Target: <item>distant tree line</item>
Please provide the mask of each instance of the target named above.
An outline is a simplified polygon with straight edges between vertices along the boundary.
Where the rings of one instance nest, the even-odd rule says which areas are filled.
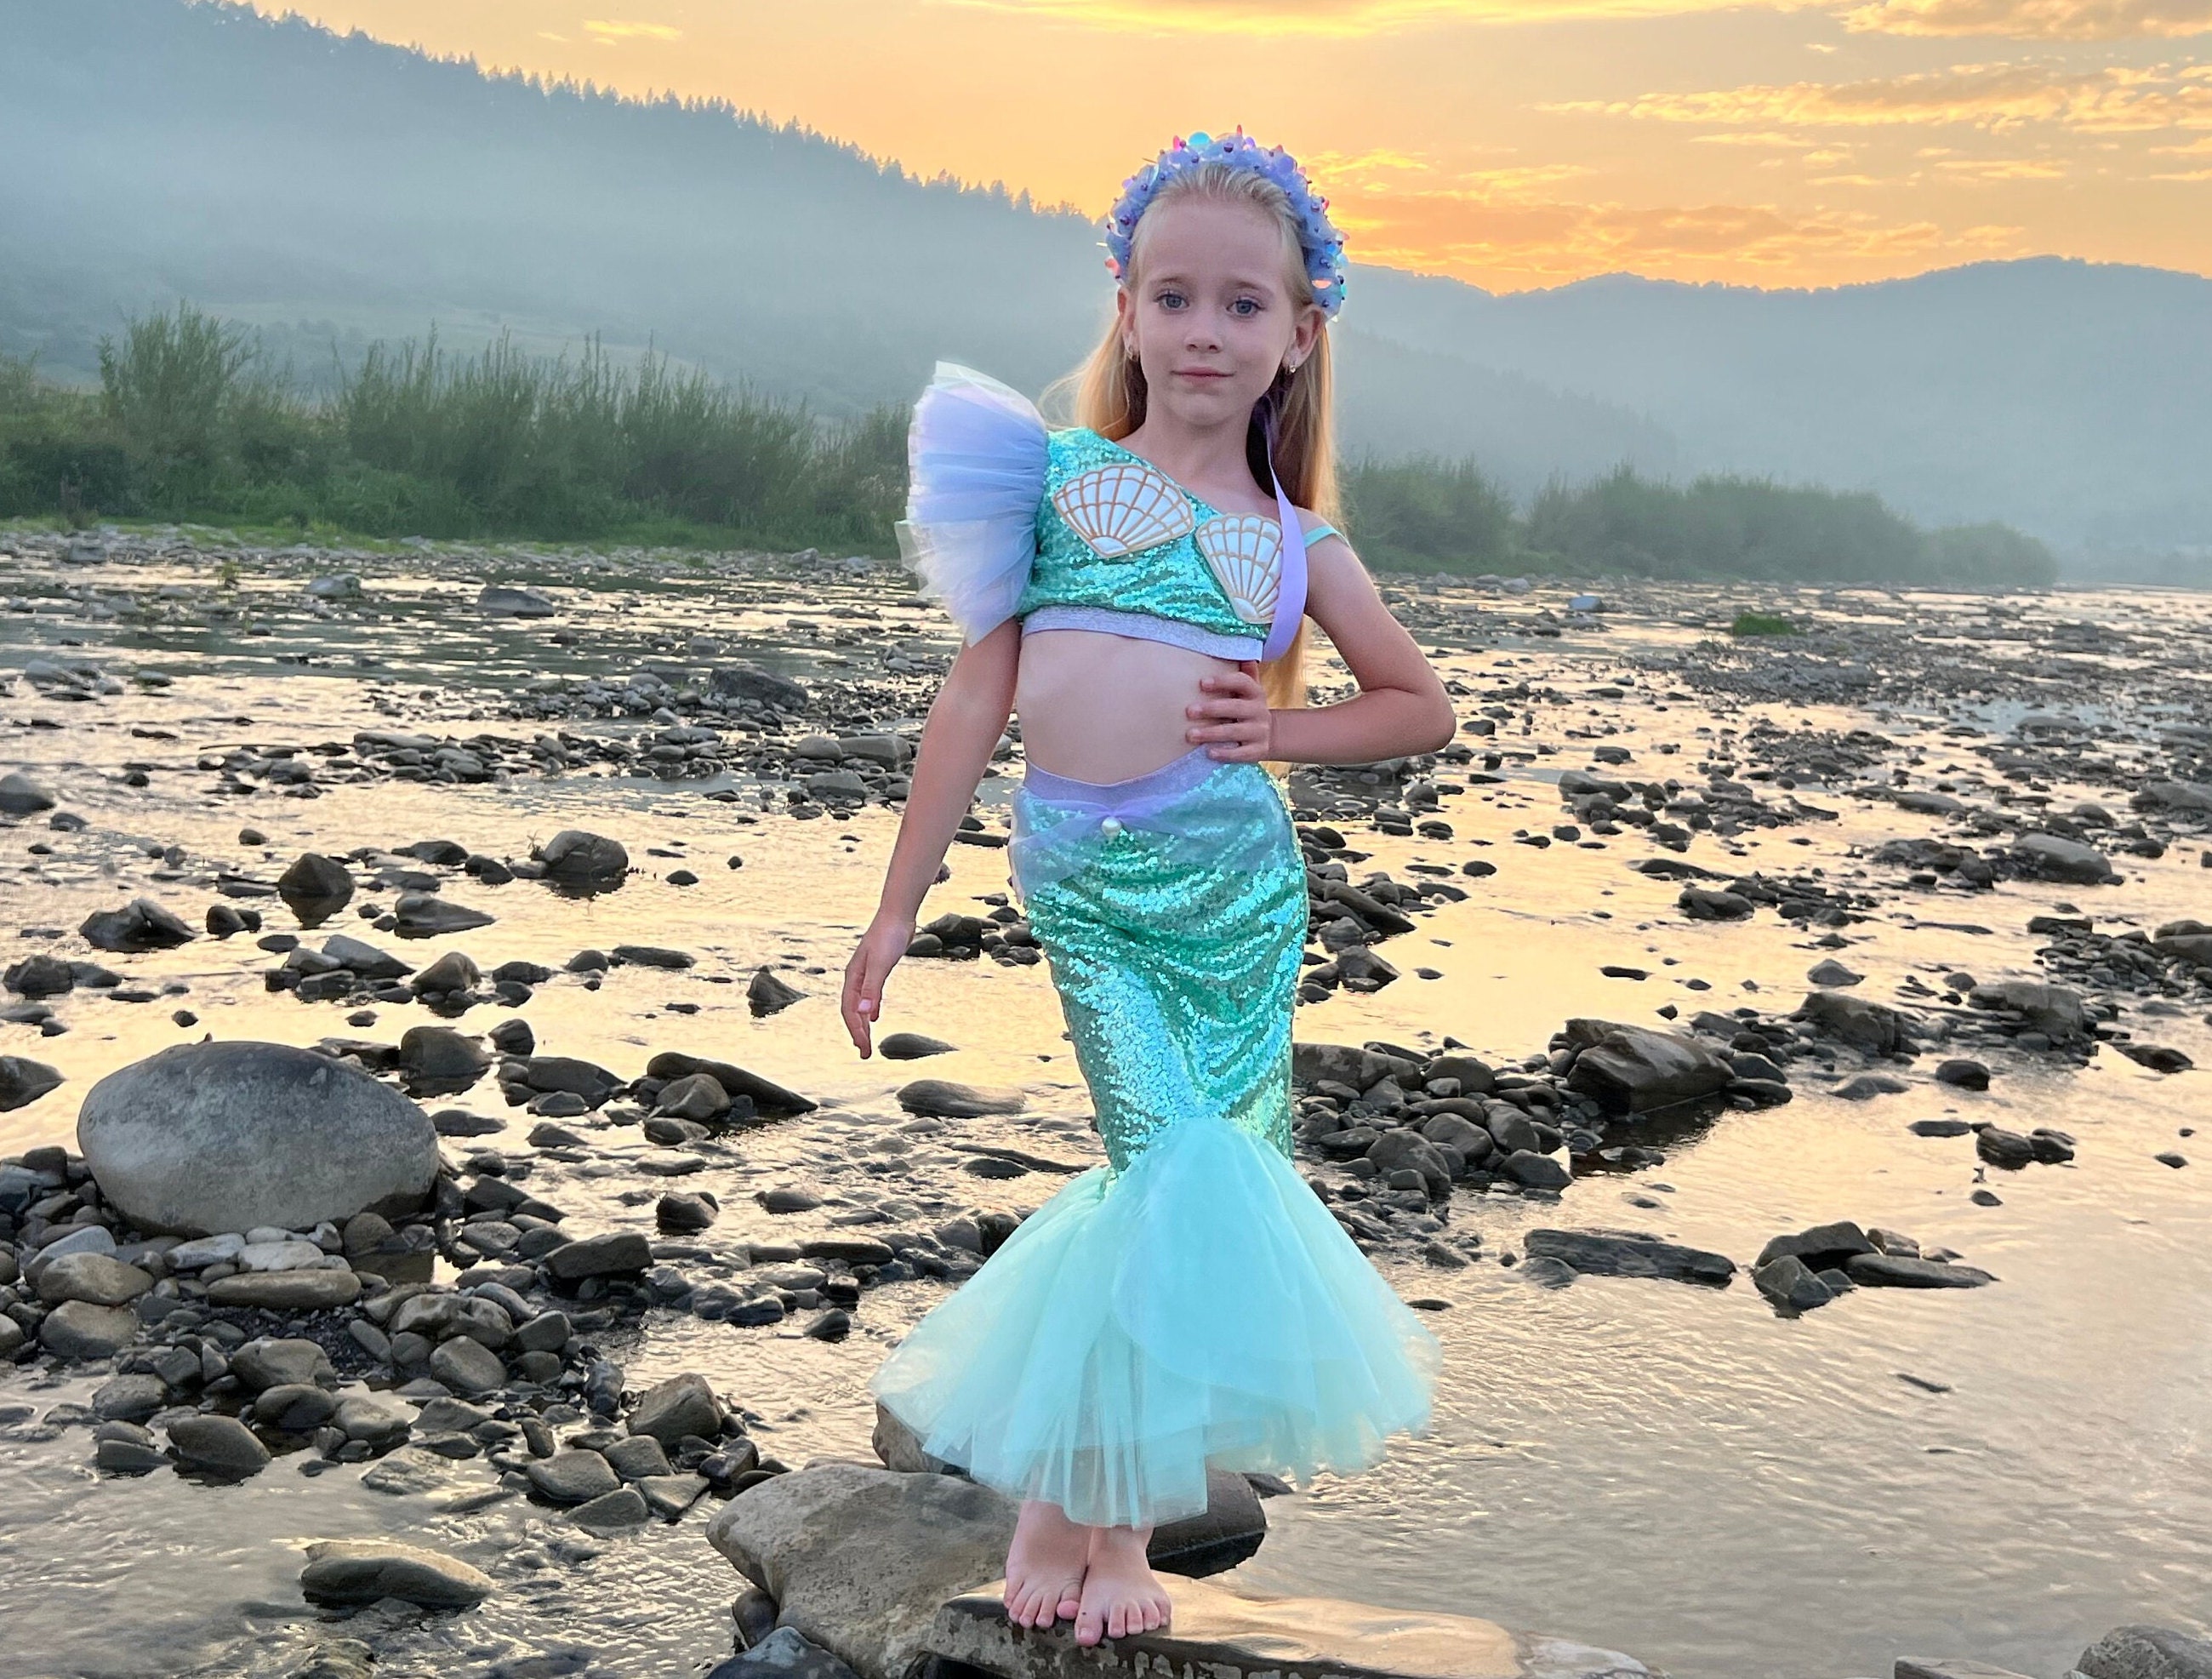
[[[904,414],[888,405],[844,424],[825,424],[798,403],[759,396],[652,355],[624,366],[592,344],[577,358],[530,356],[503,338],[472,355],[453,354],[436,340],[375,345],[321,398],[301,395],[289,368],[270,367],[246,330],[182,305],[174,313],[139,318],[100,347],[98,392],[70,391],[40,380],[27,362],[0,358],[0,514],[125,516],[398,536],[612,539],[887,551],[905,486]]]
[[[1354,464],[1342,480],[1351,538],[1369,564],[1390,569],[1474,573],[1512,570],[1577,575],[1620,575],[1667,579],[1747,578],[1782,582],[1908,583],[1976,587],[2042,587],[2056,582],[2057,561],[2044,544],[2003,524],[1986,523],[1924,531],[1868,492],[1842,492],[1730,475],[1708,475],[1683,486],[1648,478],[1625,465],[1579,487],[1552,483],[1537,495],[1524,517],[1474,462],[1430,459]]]
[[[185,306],[136,319],[100,347],[99,390],[73,391],[41,380],[31,362],[0,357],[0,514],[141,517],[374,535],[649,541],[887,552],[904,491],[904,411],[890,405],[839,424],[651,355],[625,365],[592,343],[578,357],[530,356],[505,338],[465,356],[428,339],[374,346],[322,397],[302,395],[289,368],[272,367],[246,329]],[[1623,468],[1578,487],[1548,485],[1523,514],[1474,461],[1420,458],[1352,464],[1344,475],[1347,529],[1365,560],[1382,570],[1502,572],[2039,587],[2056,580],[2056,561],[2043,544],[2002,524],[1923,531],[1873,496],[1733,477],[1705,477],[1680,487]]]

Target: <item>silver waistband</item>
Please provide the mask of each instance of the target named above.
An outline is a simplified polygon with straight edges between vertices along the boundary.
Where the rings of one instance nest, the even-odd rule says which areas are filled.
[[[1022,634],[1050,630],[1084,630],[1160,642],[1231,660],[1258,660],[1264,643],[1256,636],[1235,636],[1212,631],[1187,623],[1143,613],[1085,605],[1058,605],[1039,607],[1025,616]]]

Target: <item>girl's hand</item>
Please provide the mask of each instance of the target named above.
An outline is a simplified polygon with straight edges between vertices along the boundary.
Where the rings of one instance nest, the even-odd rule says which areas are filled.
[[[1198,726],[1187,730],[1188,741],[1210,745],[1209,757],[1220,761],[1259,762],[1273,757],[1273,718],[1257,678],[1255,662],[1242,660],[1235,675],[1200,678],[1201,700],[1186,709],[1186,716]]]
[[[850,1037],[863,1059],[872,1055],[871,1030],[879,1021],[884,987],[893,967],[904,954],[915,934],[914,922],[910,921],[878,916],[863,935],[846,969],[840,1009]]]

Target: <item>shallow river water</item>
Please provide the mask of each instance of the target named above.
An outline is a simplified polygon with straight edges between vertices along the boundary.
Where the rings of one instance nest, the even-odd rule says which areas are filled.
[[[1999,1052],[1988,1092],[1932,1085],[1852,1102],[1799,1080],[1794,1102],[1665,1138],[1662,1166],[1583,1175],[1559,1201],[1460,1195],[1451,1217],[1489,1256],[1464,1271],[1390,1263],[1400,1293],[1431,1300],[1448,1361],[1433,1430],[1371,1475],[1269,1501],[1270,1537],[1236,1577],[1249,1587],[1465,1612],[1632,1652],[1681,1679],[1884,1675],[1899,1654],[1970,1655],[2052,1679],[2108,1627],[2142,1621],[2212,1631],[2212,1160],[2175,1171],[2152,1158],[2212,1118],[2199,1073],[2162,1077],[2107,1050],[2087,1065]],[[316,800],[216,794],[199,755],[246,742],[349,740],[357,728],[532,735],[500,707],[531,676],[628,672],[660,642],[709,630],[740,656],[805,678],[880,667],[886,647],[942,658],[950,643],[887,572],[840,579],[829,594],[880,613],[850,640],[784,628],[823,593],[714,571],[653,586],[532,563],[565,589],[554,624],[485,621],[471,603],[489,563],[371,574],[368,610],[302,611],[303,560],[276,559],[245,579],[246,618],[212,627],[191,617],[210,580],[181,564],[22,568],[0,579],[0,674],[60,653],[125,676],[124,692],[67,703],[22,679],[0,696],[0,770],[24,769],[89,825],[0,828],[0,937],[80,956],[84,916],[147,892],[197,923],[219,868],[273,875],[295,855],[447,836],[511,858],[568,825],[618,836],[641,868],[621,891],[579,902],[534,883],[448,885],[496,924],[404,950],[546,963],[629,940],[695,952],[690,972],[617,967],[597,991],[561,976],[526,1008],[541,1047],[635,1074],[663,1048],[732,1060],[816,1098],[816,1114],[738,1135],[696,1179],[727,1208],[717,1238],[790,1238],[751,1198],[774,1183],[828,1187],[830,1213],[900,1185],[865,1171],[903,1119],[890,1092],[917,1072],[1028,1094],[1024,1114],[973,1123],[973,1136],[1085,1164],[1097,1153],[1044,968],[910,960],[893,977],[886,1022],[960,1045],[921,1069],[856,1058],[835,1020],[837,973],[873,903],[896,811],[792,820],[781,794],[741,772],[687,782],[578,772],[474,785],[332,784]],[[368,1639],[386,1675],[653,1675],[700,1671],[727,1653],[734,1574],[702,1537],[711,1500],[680,1523],[602,1543],[522,1500],[469,1509],[364,1490],[356,1466],[303,1476],[303,1454],[237,1487],[95,1475],[85,1431],[41,1420],[97,1384],[31,1366],[0,1374],[0,1676],[281,1673],[315,1635]],[[1372,869],[1488,856],[1498,871],[1383,948],[1405,977],[1301,1009],[1301,1039],[1462,1043],[1512,1066],[1577,1014],[1652,1023],[1657,1007],[1791,1007],[1823,951],[1784,922],[1686,922],[1673,884],[1627,868],[1648,843],[1514,844],[1564,818],[1554,784],[1601,733],[1661,775],[1660,742],[1702,754],[1699,730],[1867,727],[1940,756],[1961,716],[2002,732],[2028,707],[1953,697],[1881,708],[1691,697],[1587,699],[1647,653],[1690,654],[1727,593],[1650,590],[1604,622],[1536,637],[1527,602],[1487,600],[1468,634],[1435,640],[1469,715],[1502,679],[1566,697],[1516,703],[1495,739],[1528,752],[1447,801],[1451,841],[1359,833]],[[2105,888],[2009,882],[1967,900],[1864,871],[1863,849],[1942,823],[1810,782],[1797,790],[1837,820],[1694,839],[1686,860],[1728,872],[1821,868],[1880,894],[1839,954],[1884,1001],[1911,976],[2040,976],[2029,917],[2065,903],[2147,928],[2212,909],[2212,877],[2186,839]],[[395,1039],[422,1011],[381,1005],[373,1027],[263,988],[252,940],[199,939],[172,952],[109,960],[159,1000],[60,999],[65,1034],[0,1024],[0,1051],[52,1062],[68,1082],[0,1121],[0,1153],[71,1138],[77,1101],[106,1071],[198,1037]],[[1534,1224],[1643,1229],[1747,1261],[1776,1233],[1843,1218],[1902,1229],[1999,1277],[1978,1291],[1860,1290],[1803,1317],[1780,1317],[1741,1276],[1727,1290],[1594,1276],[1551,1290],[1495,1262]],[[872,1291],[842,1345],[657,1311],[617,1349],[631,1385],[692,1369],[759,1416],[753,1431],[784,1460],[869,1456],[868,1372],[942,1287],[917,1281]],[[301,1542],[380,1533],[413,1536],[491,1569],[501,1589],[472,1615],[327,1621],[299,1597]],[[1947,1115],[2071,1133],[2076,1163],[1983,1174],[1970,1139],[1921,1139],[1907,1122]],[[622,1168],[643,1147],[614,1137],[589,1170],[547,1171],[585,1222],[633,1220],[657,1183]],[[2076,596],[2040,608],[2072,620],[2159,614],[2201,635],[2204,614],[2190,597]],[[925,916],[1005,888],[1004,851],[958,845]],[[767,964],[807,996],[766,1019],[747,1011],[743,981]],[[2212,1067],[2202,1008],[2156,1019],[2154,1036]],[[1033,1207],[1060,1181],[1044,1173],[987,1186],[987,1206]],[[153,599],[169,582],[180,615],[101,617],[88,599]],[[983,788],[978,814],[1001,830],[1012,760]],[[482,1144],[525,1156],[520,1115]],[[1948,603],[1907,604],[1940,636]]]

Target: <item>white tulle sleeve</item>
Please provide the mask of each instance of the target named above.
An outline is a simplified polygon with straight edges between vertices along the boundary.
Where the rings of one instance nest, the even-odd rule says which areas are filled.
[[[923,596],[944,604],[970,645],[1012,616],[1035,560],[1035,525],[1047,472],[1047,427],[1031,401],[994,378],[962,366],[940,362],[915,408],[908,440],[910,480],[906,518],[896,526],[903,560],[921,576]]]

